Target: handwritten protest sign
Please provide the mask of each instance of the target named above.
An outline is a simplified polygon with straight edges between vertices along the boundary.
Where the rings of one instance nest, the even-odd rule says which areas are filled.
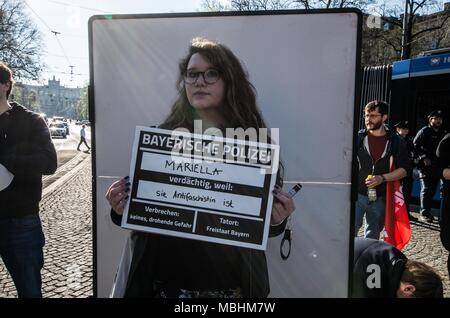
[[[129,229],[238,246],[262,250],[266,248],[273,197],[271,192],[274,186],[279,162],[279,146],[272,144],[233,139],[153,128],[137,127],[133,149],[130,173],[132,186],[129,203],[124,212],[122,227]]]

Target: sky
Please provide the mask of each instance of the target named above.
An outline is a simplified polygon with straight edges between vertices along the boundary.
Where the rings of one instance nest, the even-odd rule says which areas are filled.
[[[29,82],[33,84],[47,84],[47,80],[55,76],[56,80],[60,80],[62,85],[69,87],[81,87],[87,85],[89,78],[88,20],[91,16],[101,14],[161,13],[180,12],[194,12],[201,11],[203,0],[24,0],[26,4],[25,8],[29,17],[33,20],[34,24],[41,32],[44,45],[43,59],[47,67],[39,82]],[[73,75],[70,75],[72,69]]]
[[[54,78],[61,80],[61,85],[68,87],[81,87],[87,85],[89,78],[88,20],[91,16],[101,14],[163,13],[184,12],[195,12],[202,11],[203,0],[24,0],[27,13],[41,32],[44,45],[43,59],[47,67],[39,82],[29,82],[33,84],[47,84],[47,80]],[[368,8],[366,12],[376,15],[380,8],[379,4],[385,1],[377,0],[372,9]],[[402,10],[404,0],[385,0],[389,5],[394,5]],[[442,8],[442,3],[450,0],[437,0]]]

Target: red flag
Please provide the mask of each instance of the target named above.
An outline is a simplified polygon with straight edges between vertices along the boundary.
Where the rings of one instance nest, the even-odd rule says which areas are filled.
[[[395,181],[389,182],[386,183],[386,197],[385,220],[385,232],[384,241],[394,246],[400,250],[408,243],[411,237],[411,229],[405,202],[399,180]],[[393,162],[391,164],[391,172],[395,170],[395,166]]]

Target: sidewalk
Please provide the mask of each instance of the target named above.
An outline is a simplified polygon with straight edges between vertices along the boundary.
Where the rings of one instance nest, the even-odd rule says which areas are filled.
[[[86,159],[81,163],[80,170],[75,170],[58,184],[59,180],[55,182],[56,187],[43,198],[40,205],[41,209],[40,215],[42,220],[46,241],[44,249],[44,267],[42,271],[43,287],[43,297],[66,298],[72,298],[77,297],[82,298],[91,296],[93,292],[93,277],[92,228],[91,179],[91,163],[90,156],[86,155]],[[0,297],[17,297],[14,285],[0,259]]]

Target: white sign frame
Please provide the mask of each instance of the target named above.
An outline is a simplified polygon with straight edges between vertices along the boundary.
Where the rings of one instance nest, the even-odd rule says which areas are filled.
[[[90,53],[90,76],[89,105],[93,136],[94,296],[108,297],[128,232],[111,223],[109,206],[104,196],[109,184],[128,174],[132,142],[136,126],[159,125],[166,117],[176,96],[175,83],[178,61],[186,52],[189,41],[195,36],[202,36],[225,43],[243,62],[258,93],[258,105],[269,127],[280,127],[280,156],[286,168],[284,183],[285,192],[297,183],[304,184],[301,193],[294,198],[297,207],[292,220],[293,234],[292,251],[288,261],[282,260],[279,252],[281,237],[269,239],[266,253],[269,270],[271,297],[347,297],[350,293],[350,283],[353,264],[354,205],[357,195],[356,133],[358,129],[359,113],[362,12],[356,9],[332,9],[241,12],[208,12],[161,14],[94,16],[89,21]]]

